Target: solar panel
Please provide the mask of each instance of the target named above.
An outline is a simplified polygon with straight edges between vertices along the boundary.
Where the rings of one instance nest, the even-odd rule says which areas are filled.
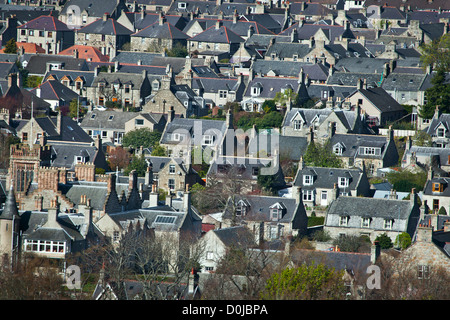
[[[175,220],[175,217],[169,216],[164,216],[158,215],[155,220],[155,223],[169,224],[173,224]]]

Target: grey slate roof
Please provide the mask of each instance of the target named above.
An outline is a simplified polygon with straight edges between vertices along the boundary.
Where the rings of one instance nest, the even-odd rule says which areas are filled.
[[[40,93],[40,98],[47,100],[59,100],[68,105],[73,99],[77,99],[79,96],[78,94],[58,81],[54,80],[48,80],[39,85]],[[31,90],[36,94],[37,88]]]
[[[330,139],[330,145],[333,146],[339,143],[343,146],[342,155],[344,157],[353,157],[357,156],[361,158],[378,158],[382,157],[387,148],[388,140],[386,137],[382,136],[369,135],[347,134],[334,134]],[[361,155],[359,152],[359,147],[376,147],[381,148],[381,155]]]
[[[102,17],[106,13],[113,14],[116,9],[118,4],[118,0],[104,0],[100,1],[84,0],[68,0],[65,4],[61,11],[61,14],[67,14],[67,10],[73,5],[75,5],[79,7],[81,11],[86,10],[91,17]]]
[[[245,248],[249,246],[255,245],[255,241],[254,236],[247,227],[243,226],[236,226],[234,227],[224,228],[212,230],[209,232],[213,232],[222,242],[227,248]]]
[[[55,143],[51,143],[52,161],[51,165],[54,167],[61,167],[66,168],[70,170],[74,170],[74,156],[82,156],[86,158],[86,162],[93,162],[97,151],[96,147],[89,144],[73,144]]]
[[[91,86],[94,79],[95,75],[93,71],[63,70],[51,70],[47,72],[44,75],[43,81],[47,80],[49,76],[53,76],[55,80],[59,81],[65,76],[70,80],[69,84],[74,86],[74,81],[79,77],[81,77],[84,81],[83,86],[87,87]]]
[[[334,188],[334,184],[338,185],[340,176],[341,177],[349,178],[349,185],[345,189],[346,191],[355,190],[358,186],[363,173],[361,169],[349,169],[333,168],[311,167],[304,167],[303,169],[298,171],[295,179],[293,183],[294,186],[300,186],[306,190],[313,190],[317,188],[332,189]],[[313,175],[313,185],[303,185],[303,175]]]
[[[298,205],[296,199],[283,197],[260,196],[246,195],[248,196],[240,195],[234,198],[237,206],[241,200],[247,205],[245,214],[244,219],[250,221],[271,221],[270,212],[270,207],[276,203],[280,203],[286,209],[284,215],[278,222],[283,223],[287,223],[292,222],[295,216]],[[228,208],[226,208],[223,215],[223,219],[230,219],[232,215]],[[233,201],[230,198],[229,201]]]
[[[116,56],[110,61],[114,62],[117,61],[120,63],[126,63],[137,64],[138,60],[139,62],[140,60],[142,65],[152,65],[153,58],[155,57],[159,57],[162,55],[158,53],[137,52],[131,51],[118,51]]]
[[[189,38],[189,36],[171,24],[167,22],[162,25],[160,25],[158,21],[157,23],[152,24],[137,32],[131,35],[133,37],[156,38],[159,39],[172,39],[185,40]]]
[[[422,85],[426,78],[426,74],[406,74],[402,73],[400,74],[395,72],[390,74],[385,78],[381,87],[386,90],[393,91],[393,90],[419,92]]]
[[[131,35],[133,32],[119,23],[114,19],[108,18],[106,21],[99,19],[85,26],[78,30],[78,33],[101,34],[106,35]]]
[[[361,89],[357,91],[361,92],[370,102],[372,102],[376,108],[382,112],[386,112],[401,111],[405,112],[404,108],[382,88],[378,87],[372,87],[374,88]]]
[[[328,72],[327,68],[322,65],[303,62],[289,61],[267,60],[258,59],[253,62],[252,67],[255,74],[260,75],[267,75],[270,71],[274,72],[277,76],[283,76],[298,77],[300,73],[301,68],[303,68],[305,74],[307,74],[311,80],[327,80]]]
[[[272,99],[275,97],[276,93],[289,86],[293,89],[296,93],[300,85],[298,79],[299,78],[290,78],[268,77],[256,77],[248,83],[246,91],[244,96],[248,97],[251,96],[251,91],[253,86],[259,86],[262,88],[261,93],[258,97]]]
[[[0,214],[0,219],[4,219],[11,220],[14,218],[12,217],[18,218],[19,216],[14,189],[13,189],[11,184],[11,186],[6,199],[5,205],[2,212]]]
[[[181,133],[180,129],[181,130],[186,133],[187,132],[192,136],[197,129],[201,129],[201,133],[204,134],[208,131],[210,134],[214,134],[214,132],[220,132],[222,136],[225,134],[226,125],[226,121],[216,120],[195,119],[181,118],[175,118],[171,123],[167,123],[166,127],[160,141],[161,144],[165,144],[178,143],[178,141],[174,141],[170,139],[170,135],[175,132]],[[195,136],[192,140],[196,140]],[[201,137],[197,137],[197,138],[201,139]],[[191,142],[194,143],[194,141]]]
[[[96,129],[100,130],[101,128],[106,129],[120,129],[125,130],[125,123],[131,119],[136,117],[140,114],[136,112],[121,112],[105,110],[103,111],[97,110],[87,112],[80,125],[84,129]],[[112,115],[114,117],[110,120],[109,120]]]
[[[367,73],[345,72],[335,72],[327,79],[327,84],[331,85],[350,86],[356,89],[359,79],[366,79],[368,86],[373,86],[373,87],[377,86],[382,79],[381,73]]]
[[[217,43],[227,43],[229,44],[245,42],[245,40],[226,26],[222,26],[218,29],[214,26],[207,29],[199,34],[190,38],[190,41],[208,42]]]
[[[32,55],[25,69],[31,74],[37,74],[44,75],[46,72],[46,67],[47,63],[54,62],[63,63],[63,70],[69,70],[76,71],[74,70],[84,71],[88,71],[89,69],[85,59],[77,59],[69,56],[40,54],[36,55]]]
[[[266,56],[271,56],[272,54],[276,54],[277,58],[281,59],[292,58],[297,54],[298,59],[301,59],[309,53],[313,49],[307,44],[294,43],[282,42],[276,42],[268,48],[267,53],[266,51]]]
[[[29,21],[23,25],[18,26],[17,28],[20,29],[47,30],[45,31],[70,31],[66,24],[55,18],[56,17],[43,15],[41,16],[30,21]]]

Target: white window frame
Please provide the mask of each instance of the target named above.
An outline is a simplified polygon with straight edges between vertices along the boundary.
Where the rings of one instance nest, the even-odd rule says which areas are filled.
[[[302,121],[300,120],[294,120],[293,123],[293,130],[301,130],[302,128]]]
[[[370,220],[371,220],[370,218],[366,218],[362,217],[361,220],[361,228],[370,228]]]
[[[313,201],[314,199],[314,195],[313,190],[303,190],[302,193],[303,197],[303,201]]]
[[[176,182],[175,179],[168,179],[168,186],[169,190],[174,190],[176,186]],[[173,180],[173,184],[172,182]]]
[[[313,183],[313,177],[310,175],[303,175],[303,185],[312,185]]]
[[[171,164],[170,166],[169,164],[169,174],[174,174],[176,173],[176,169],[175,165]]]
[[[393,219],[385,219],[384,222],[384,229],[391,230],[392,230],[393,226],[393,221],[394,223]]]
[[[348,226],[349,218],[348,216],[340,216],[339,221],[339,226]]]
[[[349,185],[349,179],[345,177],[340,177],[338,178],[339,180],[339,184],[338,182],[339,187],[348,187]]]

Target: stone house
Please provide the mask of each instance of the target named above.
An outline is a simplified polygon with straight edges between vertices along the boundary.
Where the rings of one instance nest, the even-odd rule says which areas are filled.
[[[140,108],[144,103],[145,97],[149,96],[151,92],[151,86],[146,70],[143,70],[141,75],[131,73],[117,72],[100,72],[97,77],[93,80],[91,87],[87,87],[87,99],[91,101],[94,105],[105,106],[106,102],[118,103],[126,109],[129,108]]]
[[[326,207],[339,196],[368,197],[371,195],[369,182],[366,173],[360,169],[323,168],[319,167],[313,167],[305,166],[302,159],[299,162],[298,170],[293,182],[293,186],[301,186],[303,194],[303,204],[310,206],[315,206],[317,205]]]
[[[208,52],[218,52],[227,53],[228,57],[230,57],[240,48],[240,43],[245,41],[242,37],[232,31],[228,28],[222,25],[218,19],[215,26],[210,27],[204,31],[188,39],[187,43],[188,45],[188,50],[190,54],[196,51],[200,54]]]
[[[47,16],[43,15],[26,23],[23,25],[17,27],[17,41],[22,42],[35,43],[44,49],[46,54],[56,54],[68,48],[74,44],[74,31],[68,28],[67,25],[54,17],[49,15]]]
[[[362,79],[360,79],[357,86],[357,90],[350,94],[347,99],[352,106],[359,104],[362,110],[366,115],[368,120],[376,126],[382,126],[389,122],[392,122],[400,119],[406,115],[406,111],[399,102],[398,102],[388,93],[383,88],[377,87],[369,88],[366,82]]]
[[[446,148],[449,146],[450,138],[450,114],[443,114],[439,111],[439,107],[437,105],[435,112],[433,116],[429,121],[428,127],[425,130],[426,133],[431,136],[433,146],[441,148]]]
[[[425,184],[423,192],[423,201],[433,213],[437,213],[443,206],[447,213],[450,212],[450,190],[449,185],[450,179],[446,176],[441,177],[437,176],[434,176],[434,172],[430,169],[428,176],[428,178]]]
[[[115,19],[111,18],[108,14],[104,14],[102,18],[95,21],[77,30],[75,37],[75,44],[78,45],[91,46],[99,48],[102,54],[109,56],[111,58],[115,57],[117,50],[121,49],[123,45],[130,42],[130,36],[133,32],[120,24]]]
[[[154,79],[151,83],[151,87],[152,93],[145,99],[145,103],[141,109],[145,112],[150,112],[167,114],[173,110],[175,114],[188,118],[193,115],[198,117],[206,115],[208,111],[206,107],[205,99],[199,96],[186,84],[175,84],[175,77],[171,65],[168,65],[166,69],[166,74],[159,79]]]
[[[186,47],[189,36],[168,22],[161,13],[159,16],[159,21],[154,23],[131,35],[131,41],[130,39],[131,48],[135,51],[145,51],[161,53],[165,50],[171,50],[177,46]]]
[[[334,153],[343,161],[344,167],[349,168],[356,167],[367,171],[368,176],[374,175],[378,169],[394,166],[398,164],[399,157],[397,148],[394,140],[393,131],[391,128],[387,137],[383,136],[351,134],[334,134],[329,139],[329,143]]]
[[[239,226],[229,227],[215,230],[211,230],[204,235],[201,240],[204,247],[204,252],[199,262],[202,267],[200,271],[202,273],[211,273],[215,272],[219,263],[226,255],[229,250],[234,248],[245,249],[256,245],[255,237],[246,226]]]
[[[98,70],[90,71],[58,70],[52,69],[44,73],[43,77],[43,81],[51,81],[53,80],[58,81],[67,87],[71,90],[75,92],[81,97],[83,98],[80,102],[82,105],[84,100],[87,98],[87,88],[91,86],[95,77],[98,75]]]
[[[50,80],[43,82],[37,87],[31,90],[38,97],[49,103],[50,107],[53,111],[60,110],[61,107],[69,107],[72,100],[80,101],[80,96],[75,92],[65,86],[61,83],[55,80]]]
[[[397,265],[399,270],[404,270],[406,266],[415,274],[418,279],[426,279],[439,270],[441,270],[447,273],[450,272],[450,251],[448,245],[450,237],[449,226],[448,222],[442,230],[435,230],[428,219],[423,219],[418,226],[415,238],[412,244],[397,257],[393,261],[394,265]]]
[[[121,145],[123,137],[127,132],[142,128],[148,128],[152,131],[163,131],[166,122],[166,118],[160,114],[132,112],[126,112],[103,110],[105,111],[95,110],[88,112],[80,124],[80,126],[89,136],[94,137],[100,135],[103,141],[109,142],[115,145]]]
[[[324,230],[329,233],[332,238],[336,238],[342,235],[365,236],[369,237],[372,243],[380,234],[386,234],[394,243],[398,234],[406,232],[413,238],[420,216],[420,208],[418,202],[418,196],[413,188],[410,196],[410,200],[378,199],[365,197],[341,196],[331,203],[327,211],[324,226]]]
[[[251,231],[255,238],[256,243],[260,243],[263,241],[270,241],[286,239],[292,236],[301,236],[306,233],[307,225],[307,217],[304,205],[300,195],[293,199],[291,198],[249,195],[239,195],[229,198],[222,217],[223,221],[222,225],[224,228],[240,224],[245,225]],[[301,194],[300,190],[297,194]]]
[[[310,133],[312,128],[314,138],[320,140],[326,140],[333,134],[339,133],[346,134],[370,134],[371,132],[364,120],[364,116],[361,113],[361,109],[357,106],[352,110],[347,110],[335,108],[315,109],[295,108],[291,108],[289,103],[282,123],[281,134],[289,136],[298,136],[307,137]]]
[[[96,1],[92,2],[81,0],[70,0],[65,2],[63,7],[62,7],[58,18],[63,22],[67,24],[70,29],[79,29],[101,18],[107,12],[112,18],[117,19],[122,11],[123,10],[128,10],[124,0],[114,0]]]
[[[198,183],[203,186],[204,182],[197,172],[193,169],[191,164],[186,159],[179,157],[164,157],[146,156],[145,159],[148,164],[151,182],[157,186],[161,190],[170,194],[175,194],[182,193],[186,188],[186,186],[192,186]]]

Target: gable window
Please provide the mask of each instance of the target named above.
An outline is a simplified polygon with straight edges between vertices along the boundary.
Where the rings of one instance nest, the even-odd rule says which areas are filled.
[[[186,7],[186,3],[184,2],[179,2],[178,4],[178,8],[181,9],[185,9]]]
[[[334,146],[333,149],[333,153],[337,155],[342,155],[342,153],[343,149],[341,145],[338,144]]]
[[[384,229],[392,230],[393,224],[393,220],[391,219],[385,219],[384,222]]]
[[[144,120],[142,119],[135,119],[135,125],[140,125],[138,126],[143,125],[144,125]]]
[[[294,120],[293,123],[293,129],[296,130],[301,130],[302,126],[302,121],[300,120]]]
[[[246,212],[246,207],[242,205],[238,205],[236,208],[236,216],[244,216]]]
[[[113,234],[113,240],[114,242],[118,242],[120,239],[120,235],[119,231],[114,231]]]
[[[436,132],[438,138],[439,137],[445,137],[445,129],[443,128],[438,128]]]
[[[341,216],[339,220],[339,226],[348,226],[349,217],[347,216]]]
[[[344,177],[339,177],[339,187],[348,187],[349,185],[349,179]]]
[[[304,175],[303,178],[303,185],[312,185],[313,183],[313,177],[310,175]]]
[[[204,135],[203,138],[203,145],[212,145],[214,141],[213,136],[209,135]]]
[[[175,169],[176,171],[175,165],[169,165],[169,173],[171,174],[175,174]]]
[[[261,89],[260,87],[256,86],[255,86],[251,88],[252,90],[252,95],[256,96],[260,95]]]
[[[105,105],[104,104],[104,97],[99,97],[98,100],[98,104],[101,106]]]
[[[274,221],[278,221],[281,217],[281,210],[280,210],[277,208],[272,208],[270,211],[271,219]]]
[[[370,226],[370,220],[372,219],[368,218],[362,218],[361,221],[361,227],[364,228],[369,228]]]
[[[124,87],[124,91],[125,93],[129,93],[130,91],[130,85],[125,85]]]

